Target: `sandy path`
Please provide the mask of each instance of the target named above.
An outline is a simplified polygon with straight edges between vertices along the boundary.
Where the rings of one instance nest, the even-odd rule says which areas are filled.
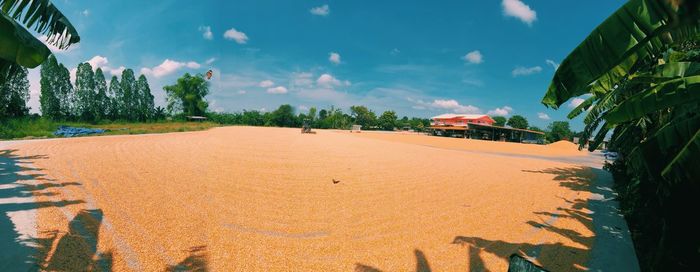
[[[597,173],[584,167],[549,161],[478,154],[426,147],[424,143],[440,142],[443,138],[425,137],[419,142],[353,135],[322,130],[315,135],[301,135],[297,129],[228,127],[201,132],[132,136],[95,137],[21,143],[13,146],[16,156],[37,158],[28,160],[46,177],[40,183],[55,185],[33,193],[37,201],[62,204],[38,208],[39,260],[45,268],[77,270],[95,268],[154,271],[175,268],[207,266],[211,271],[373,271],[411,271],[415,270],[454,271],[478,270],[505,271],[507,256],[516,251],[534,257],[547,268],[558,271],[586,269],[593,242],[593,228],[587,202],[591,194],[587,187]],[[520,154],[555,155],[560,153],[529,145],[525,148],[509,144],[501,150]],[[331,179],[342,180],[334,185]]]

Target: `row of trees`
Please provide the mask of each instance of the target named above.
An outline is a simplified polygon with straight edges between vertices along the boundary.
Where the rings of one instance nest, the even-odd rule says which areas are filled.
[[[143,74],[137,80],[132,69],[125,69],[122,73],[120,81],[116,76],[112,76],[108,87],[102,68],[97,68],[93,73],[93,67],[88,63],[82,63],[78,65],[76,75],[75,86],[70,83],[70,73],[64,65],[57,62],[55,56],[50,56],[41,66],[41,85],[40,108],[43,116],[55,120],[75,120],[91,122],[106,120],[148,121],[162,117],[162,109],[156,109],[154,105],[154,99],[146,78]]]
[[[271,112],[249,111],[245,111],[238,113],[209,113],[208,115],[211,120],[218,123],[259,126],[300,127],[306,122],[313,128],[330,129],[346,129],[355,124],[363,125],[363,129],[370,129],[392,130],[407,127],[420,132],[430,125],[429,119],[413,118],[405,117],[399,119],[394,111],[385,111],[380,116],[369,119],[363,119],[364,116],[375,115],[364,106],[352,106],[350,114],[344,112],[340,109],[332,106],[330,108],[318,110],[313,106],[306,112],[296,114],[294,109],[291,105],[285,104]],[[368,115],[356,114],[359,112],[364,113],[368,113]]]

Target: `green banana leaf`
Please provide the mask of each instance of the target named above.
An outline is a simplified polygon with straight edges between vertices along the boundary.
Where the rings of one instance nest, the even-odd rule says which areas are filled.
[[[651,175],[660,175],[663,169],[668,167],[673,158],[677,156],[679,152],[688,142],[697,131],[700,130],[700,115],[696,115],[689,118],[684,116],[677,118],[666,124],[650,137],[640,144],[635,151],[640,154],[636,154],[645,161],[646,170]],[[633,158],[636,156],[630,156]]]
[[[67,18],[48,0],[0,0],[1,11],[16,21],[20,21],[28,28],[32,28],[39,33],[48,36],[47,42],[61,49],[65,49],[71,45],[80,41],[80,37],[77,31]]]
[[[699,33],[696,20],[681,23],[677,15],[678,10],[663,0],[630,0],[600,25],[576,48],[567,57],[556,72],[542,102],[546,106],[557,108],[572,97],[576,97],[588,92],[595,93],[610,90],[622,79],[631,73],[631,69],[640,62],[648,60],[664,49],[667,44],[695,36]]]
[[[634,95],[625,100],[614,108],[608,111],[603,117],[608,122],[615,124],[624,122],[639,118],[649,113],[700,100],[700,76],[691,76],[682,78],[669,80],[649,89]]]
[[[573,119],[579,115],[586,110],[588,110],[593,103],[597,100],[597,96],[593,96],[588,98],[583,102],[571,111],[567,116],[568,119]]]
[[[33,68],[42,63],[51,52],[41,41],[37,40],[34,36],[21,26],[14,20],[0,11],[0,58],[20,65],[29,68]]]
[[[700,130],[698,130],[692,138],[683,148],[673,160],[660,174],[667,180],[678,182],[687,181],[696,183],[700,182],[700,167],[698,167],[698,159],[700,156]]]

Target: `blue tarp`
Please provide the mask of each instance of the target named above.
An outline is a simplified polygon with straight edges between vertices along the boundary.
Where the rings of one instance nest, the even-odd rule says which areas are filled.
[[[72,137],[88,135],[95,134],[100,134],[105,132],[105,130],[103,129],[80,128],[78,127],[60,126],[54,133],[55,136]]]

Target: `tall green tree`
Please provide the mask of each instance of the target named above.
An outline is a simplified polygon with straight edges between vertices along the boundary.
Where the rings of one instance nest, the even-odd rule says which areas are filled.
[[[43,116],[52,119],[59,119],[63,117],[62,114],[60,96],[57,90],[58,66],[57,61],[52,54],[41,66],[40,73],[40,109]]]
[[[29,111],[27,104],[29,97],[29,83],[27,77],[28,72],[26,68],[21,68],[18,72],[12,75],[4,84],[0,84],[0,119],[10,117],[20,117],[28,115]]]
[[[319,120],[323,120],[327,118],[328,114],[328,111],[325,109],[321,109],[319,112]]]
[[[87,63],[80,63],[77,68],[75,84],[75,93],[74,98],[75,116],[79,119],[85,121],[94,121],[96,117],[94,109],[94,105],[96,100],[95,83],[95,77],[91,64]]]
[[[528,125],[529,125],[527,119],[524,117],[520,115],[514,115],[508,119],[507,125],[512,126],[510,127],[521,129],[527,129]]]
[[[608,166],[615,178],[623,211],[634,236],[637,253],[643,271],[696,271],[699,267],[700,224],[687,219],[687,211],[700,208],[696,199],[700,192],[700,168],[697,163],[700,159],[700,42],[700,4],[696,1],[630,0],[601,24],[563,60],[542,100],[546,106],[557,108],[572,98],[587,94],[587,99],[568,114],[569,119],[585,113],[583,139],[593,138],[588,150],[596,149],[605,139],[607,134],[612,131],[609,148],[617,151],[622,159]]]
[[[192,115],[201,116],[205,114],[208,106],[205,97],[209,92],[209,83],[205,80],[203,76],[199,74],[194,76],[186,73],[177,80],[176,84],[163,87],[167,95],[167,108],[169,112],[173,113],[181,110],[185,115],[192,116]]]
[[[92,108],[93,114],[97,120],[101,120],[109,118],[110,99],[107,94],[108,93],[107,84],[103,72],[101,68],[97,68],[94,75],[94,82],[96,95],[94,100],[92,104]]]
[[[138,119],[143,121],[152,119],[154,115],[155,110],[154,101],[154,97],[152,94],[146,77],[143,74],[138,77],[137,86],[139,102],[139,107],[138,112],[139,114]]]
[[[54,87],[58,95],[60,105],[61,113],[62,118],[74,118],[75,107],[74,100],[75,102],[73,86],[71,82],[70,73],[69,71],[63,64],[59,63],[57,72],[56,81]]]
[[[297,122],[297,118],[294,114],[294,110],[292,106],[288,104],[283,104],[277,109],[271,113],[271,125],[283,127],[292,127],[296,126]]]
[[[496,122],[492,125],[499,126],[501,126],[502,127],[506,125],[507,119],[505,117],[501,116],[493,116],[492,119]]]
[[[394,111],[384,111],[378,119],[378,123],[380,127],[384,130],[393,130],[395,129],[397,125],[397,121],[398,117]]]
[[[0,0],[0,56],[0,86],[13,75],[20,72],[20,67],[35,68],[46,60],[51,53],[47,46],[36,38],[36,37],[26,29],[33,29],[37,32],[48,37],[47,43],[62,49],[80,41],[80,36],[67,18],[48,0]]]
[[[549,142],[556,142],[562,140],[571,139],[572,133],[570,129],[569,122],[565,121],[554,121],[548,126],[548,130],[545,136]],[[585,141],[588,139],[583,139],[581,140]]]
[[[124,97],[123,91],[122,91],[120,82],[116,76],[112,76],[109,87],[108,92],[108,96],[110,101],[109,110],[109,115],[111,119],[115,120],[123,118],[125,114],[125,106],[123,105]]]
[[[138,88],[133,70],[127,69],[122,72],[122,75],[120,85],[122,93],[120,105],[123,107],[122,118],[130,121],[134,121],[138,119],[138,111],[140,107],[140,103],[139,94]]]
[[[376,124],[377,118],[375,113],[364,106],[351,106],[350,109],[351,115],[354,120],[355,124],[361,125],[364,128],[368,129]]]

